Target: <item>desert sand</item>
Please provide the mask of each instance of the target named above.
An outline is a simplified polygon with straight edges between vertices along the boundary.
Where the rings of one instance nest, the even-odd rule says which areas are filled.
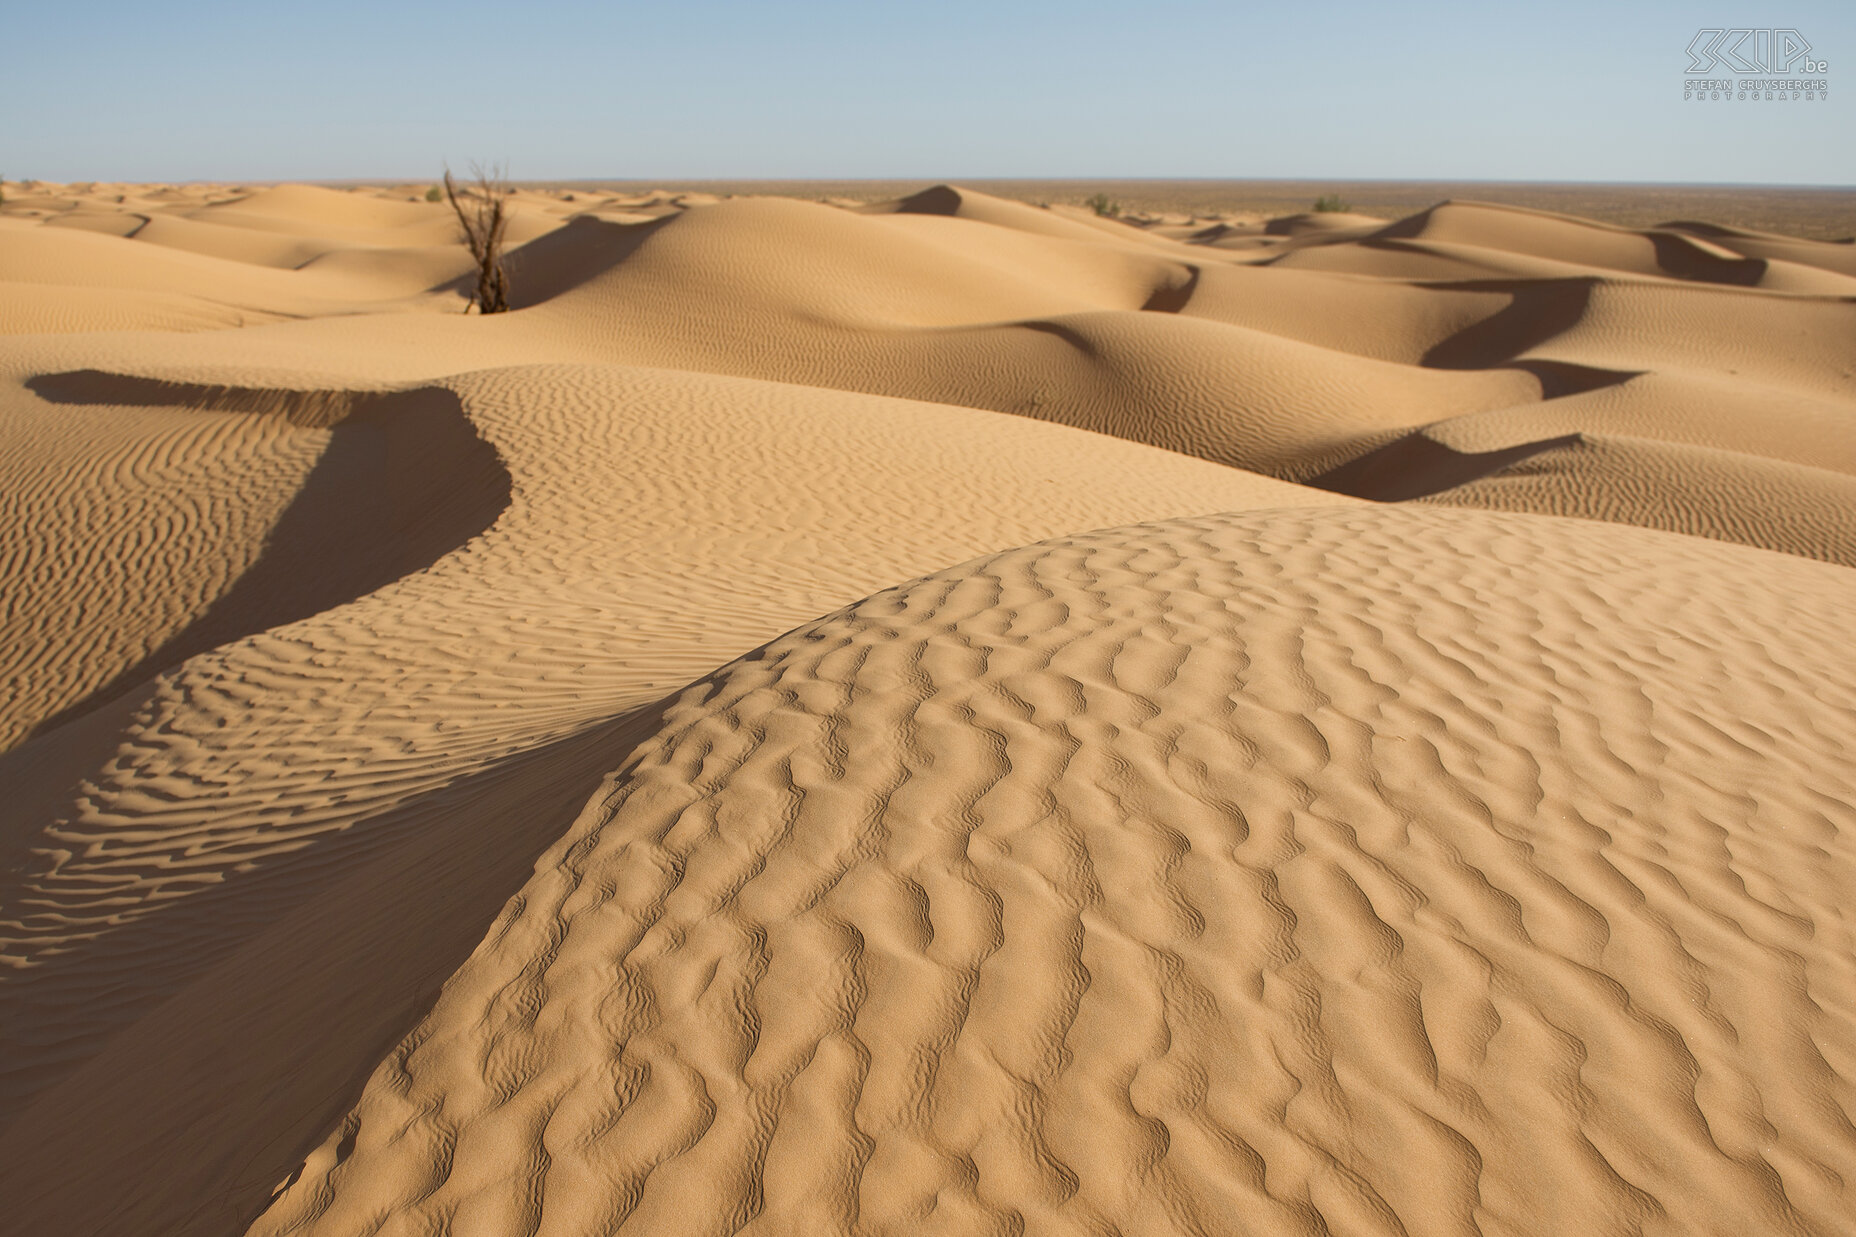
[[[25,1234],[1845,1234],[1856,1218],[1856,398],[1856,245],[1683,219],[1629,226],[1511,204],[1446,199],[1393,219],[1350,213],[1097,213],[938,185],[883,201],[525,188],[513,202],[510,314],[465,314],[471,260],[427,187],[7,184],[0,218],[0,1230]]]

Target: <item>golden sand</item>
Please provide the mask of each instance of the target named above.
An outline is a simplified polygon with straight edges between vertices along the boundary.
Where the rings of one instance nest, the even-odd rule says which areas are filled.
[[[1447,201],[1391,221],[1352,214],[1113,219],[943,185],[881,202],[525,189],[514,203],[511,314],[463,314],[471,261],[425,188],[8,185],[0,236],[0,1208],[8,1233],[119,1234],[1843,1234],[1856,1220],[1856,644],[1856,248],[1721,225],[1631,227],[1507,204]]]

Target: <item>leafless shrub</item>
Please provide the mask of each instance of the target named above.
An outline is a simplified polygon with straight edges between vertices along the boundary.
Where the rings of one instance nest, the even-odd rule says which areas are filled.
[[[445,195],[457,216],[465,241],[478,268],[476,288],[470,302],[483,314],[508,312],[508,282],[502,263],[508,217],[508,203],[513,193],[504,166],[494,165],[487,169],[472,163],[473,183],[460,187],[447,166],[443,181]]]

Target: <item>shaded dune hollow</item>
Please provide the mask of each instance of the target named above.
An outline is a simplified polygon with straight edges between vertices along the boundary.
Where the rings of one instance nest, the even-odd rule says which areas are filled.
[[[340,606],[433,563],[490,527],[509,503],[511,480],[494,448],[475,432],[454,392],[436,387],[381,392],[204,385],[85,370],[44,375],[25,384],[42,399],[58,404],[171,407],[275,417],[297,428],[329,431],[317,461],[268,534],[251,565],[183,627],[164,636],[151,651],[34,726],[40,734],[89,711],[196,653]]]
[[[1844,636],[1856,580],[1847,569],[1763,551],[1583,521],[1421,508],[1324,508],[1229,514],[1075,535],[982,559],[891,589],[794,631],[685,690],[508,903],[423,1022],[381,1062],[354,1108],[281,1187],[253,1234],[1543,1234],[1847,1233],[1856,1173],[1856,948],[1844,908],[1856,877],[1856,658]]]
[[[1384,502],[1396,502],[1433,495],[1497,473],[1541,453],[1581,443],[1578,433],[1485,452],[1461,452],[1417,431],[1309,480],[1308,485],[1333,492]]]

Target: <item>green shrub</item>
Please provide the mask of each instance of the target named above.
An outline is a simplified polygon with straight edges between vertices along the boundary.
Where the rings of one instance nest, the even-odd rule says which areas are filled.
[[[1352,205],[1342,199],[1335,193],[1319,196],[1314,204],[1313,211],[1321,213],[1344,213],[1352,210]]]
[[[1098,192],[1085,203],[1099,216],[1107,218],[1118,218],[1122,212],[1119,204],[1113,201],[1104,193]]]
[[[425,201],[437,203],[445,199],[441,190],[437,185],[429,187],[425,195]]]

